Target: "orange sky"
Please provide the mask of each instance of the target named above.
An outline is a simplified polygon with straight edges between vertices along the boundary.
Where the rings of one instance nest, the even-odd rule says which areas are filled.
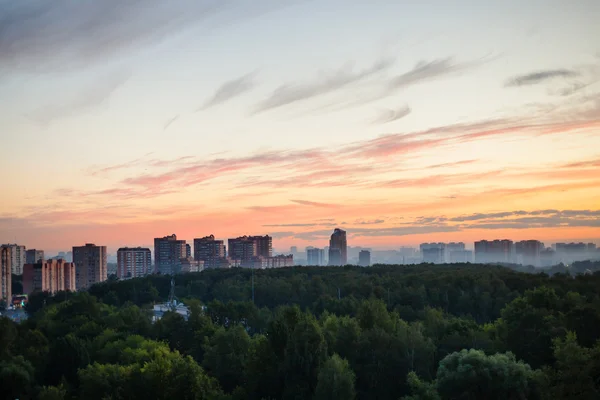
[[[600,55],[598,46],[600,2],[574,8],[567,2],[555,2],[543,14],[514,0],[472,6],[472,1],[462,0],[450,7],[439,0],[428,1],[410,7],[402,2],[310,2],[264,10],[236,0],[218,7],[218,16],[182,0],[166,3],[151,0],[119,6],[119,2],[98,3],[96,7],[117,7],[102,13],[87,3],[73,9],[66,3],[56,3],[54,13],[19,1],[7,9],[7,41],[0,41],[0,110],[2,193],[0,200],[0,242],[16,242],[51,253],[89,242],[115,249],[122,246],[151,246],[154,238],[173,233],[187,240],[211,234],[223,239],[245,234],[272,234],[276,250],[309,245],[325,246],[335,226],[346,229],[350,245],[392,248],[432,241],[465,241],[470,248],[474,239],[540,239],[548,245],[556,241],[591,241],[600,244]],[[430,10],[444,8],[444,19],[432,18]],[[86,21],[94,35],[80,33],[82,19]],[[103,15],[124,15],[120,20],[103,20]]]

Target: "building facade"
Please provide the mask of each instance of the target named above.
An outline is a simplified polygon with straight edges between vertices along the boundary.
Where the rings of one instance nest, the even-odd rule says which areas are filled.
[[[0,248],[0,300],[4,300],[8,305],[12,299],[12,247],[3,244]]]
[[[230,260],[239,260],[241,261],[250,260],[254,257],[258,256],[257,242],[255,241],[253,237],[247,236],[243,236],[238,238],[228,239],[228,256]]]
[[[347,244],[346,231],[339,228],[336,228],[330,238],[329,251],[329,265],[336,266],[341,266],[347,264]]]
[[[4,245],[11,248],[11,262],[12,274],[18,275],[22,275],[23,271],[23,267],[25,263],[26,259],[26,250],[25,246],[20,245],[16,244],[8,244]]]
[[[268,235],[263,236],[251,236],[251,239],[255,241],[256,245],[256,255],[262,257],[273,257],[272,250],[272,237]]]
[[[174,271],[175,274],[189,273],[194,272],[201,272],[204,268],[204,261],[197,261],[193,259],[195,258],[189,257],[181,258]]]
[[[244,268],[262,269],[290,267],[294,265],[293,255],[276,255],[278,256],[268,257],[257,256],[246,260],[242,260],[238,265],[234,265]]]
[[[420,249],[422,258],[422,262],[426,263],[441,264],[446,262],[446,243],[420,243]]]
[[[202,238],[194,238],[194,260],[199,261],[203,261],[204,268],[219,268],[226,263],[226,250],[223,240],[216,240],[213,234]]]
[[[307,265],[310,266],[321,266],[325,265],[325,257],[324,250],[319,248],[307,248],[306,252],[307,254]]]
[[[359,265],[363,267],[367,267],[371,265],[371,255],[370,251],[366,250],[361,250],[359,253]]]
[[[523,265],[531,265],[537,267],[541,266],[541,252],[545,250],[545,246],[542,242],[535,240],[526,240],[524,241],[520,241],[515,243],[515,250],[517,258],[517,262]]]
[[[503,239],[505,240],[496,240],[490,241],[484,240],[475,242],[475,263],[514,263],[516,260],[516,256],[514,243],[510,240]]]
[[[154,246],[155,268],[154,272],[162,274],[172,274],[179,263],[180,258],[187,258],[187,248],[185,240],[178,240],[176,235],[172,233],[172,235],[154,239]]]
[[[106,246],[97,246],[89,243],[82,246],[73,247],[73,261],[75,265],[76,279],[76,290],[85,290],[94,284],[102,282],[107,279],[107,257]]]
[[[48,292],[53,294],[59,291],[76,291],[76,268],[74,263],[70,263],[63,260],[49,260],[43,262],[32,264],[27,264],[24,266],[23,279],[23,290],[25,294],[30,294],[36,291]]]
[[[44,250],[30,249],[26,251],[26,264],[35,264],[46,261],[45,260],[44,255]]]
[[[144,276],[152,272],[152,260],[150,248],[135,247],[137,248],[126,248],[119,248],[117,252],[117,272],[116,274],[119,279],[126,279]]]

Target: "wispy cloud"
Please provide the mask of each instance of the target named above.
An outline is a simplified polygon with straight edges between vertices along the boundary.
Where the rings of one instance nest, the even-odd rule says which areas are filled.
[[[393,65],[393,61],[386,59],[377,62],[371,66],[362,70],[355,71],[352,66],[346,66],[334,71],[323,73],[311,82],[301,83],[288,83],[281,86],[274,90],[271,95],[258,104],[254,111],[261,112],[281,107],[334,92],[360,81],[365,80],[386,70]]]
[[[255,80],[256,72],[250,73],[224,83],[220,86],[206,103],[196,111],[204,110],[211,107],[219,105],[245,93],[251,90],[255,85]]]
[[[163,128],[163,132],[181,116],[178,114],[168,120],[164,125]]]
[[[74,95],[69,98],[62,99],[57,95],[54,103],[33,111],[29,116],[33,120],[41,124],[47,124],[55,120],[67,117],[91,110],[107,102],[112,95],[122,86],[126,83],[130,76],[130,72],[123,70],[117,70],[108,74],[97,77],[95,81]]]
[[[289,200],[291,201],[298,204],[307,206],[320,207],[328,207],[326,208],[335,207],[337,206],[334,204],[317,202],[304,200]]]
[[[388,109],[382,110],[378,116],[374,119],[373,124],[383,124],[395,121],[403,118],[407,116],[412,112],[411,108],[405,105],[397,109]]]
[[[527,74],[516,76],[511,78],[506,82],[505,86],[509,87],[531,85],[539,84],[552,79],[557,78],[570,78],[575,77],[580,75],[580,73],[576,71],[568,69],[556,69],[554,70],[549,70],[532,72]]]
[[[173,0],[167,2],[160,0],[118,0],[84,1],[57,0],[53,1],[32,0],[28,1],[0,1],[0,27],[2,34],[0,45],[0,69],[5,68],[39,72],[56,71],[85,66],[114,58],[123,58],[164,41],[179,33],[198,26],[203,23],[202,27],[211,29],[228,25],[232,22],[259,15],[270,10],[281,8],[282,4],[272,1],[264,1],[259,5],[238,0],[203,0],[199,1]]]

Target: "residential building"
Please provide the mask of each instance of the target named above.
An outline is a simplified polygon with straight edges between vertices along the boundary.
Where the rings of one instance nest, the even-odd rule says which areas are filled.
[[[329,250],[329,254],[328,265],[331,266],[342,266],[342,256],[341,249],[337,248],[330,248]]]
[[[88,288],[94,284],[102,282],[107,279],[107,257],[106,246],[97,246],[89,243],[84,246],[79,246],[73,247],[73,262],[75,263],[76,281],[76,290],[83,290]]]
[[[204,268],[221,268],[226,262],[226,250],[223,240],[216,240],[213,234],[202,238],[194,238],[194,259],[197,261],[203,261]]]
[[[330,238],[329,253],[329,265],[338,265],[338,266],[347,264],[347,242],[346,231],[339,228],[336,228]]]
[[[74,263],[69,263],[63,260],[49,260],[33,264],[25,264],[23,275],[23,290],[24,294],[30,294],[36,291],[48,292],[53,294],[59,291],[76,291],[76,268]]]
[[[230,260],[239,260],[243,261],[252,259],[252,258],[260,255],[258,251],[258,244],[254,237],[247,236],[243,236],[238,238],[228,239],[228,256]]]
[[[185,258],[181,258],[175,268],[174,271],[175,274],[189,273],[192,272],[201,272],[204,268],[204,261],[198,261],[191,257],[187,257]]]
[[[483,240],[475,242],[475,263],[515,263],[515,247],[513,241],[504,239],[505,240],[495,240],[491,241]]]
[[[190,244],[187,244],[186,242],[186,258],[188,258],[192,257],[191,248]]]
[[[26,264],[34,264],[38,263],[43,262],[45,261],[44,252],[43,250],[29,249],[30,250],[26,250]]]
[[[517,263],[525,265],[531,265],[537,267],[541,266],[541,252],[545,250],[545,246],[542,242],[535,240],[523,240],[515,243],[515,250],[517,257]]]
[[[243,268],[263,269],[272,268],[280,268],[294,266],[293,255],[276,255],[278,256],[268,257],[256,256],[249,259],[243,260],[237,265]]]
[[[3,244],[0,248],[0,300],[4,300],[8,304],[12,299],[12,266],[11,268],[12,260],[12,247]]]
[[[422,257],[422,262],[427,263],[441,264],[446,262],[446,247],[445,243],[423,243],[419,245]]]
[[[321,266],[325,265],[325,257],[324,250],[319,248],[308,248],[306,249],[307,257],[307,265],[310,266]]]
[[[6,244],[5,246],[11,247],[11,262],[12,274],[18,275],[22,275],[23,267],[25,263],[26,259],[26,250],[25,246],[20,245],[16,244]]]
[[[268,235],[263,236],[251,236],[250,238],[255,241],[256,245],[256,255],[263,257],[273,257],[272,244],[272,237]]]
[[[359,264],[360,266],[367,267],[371,265],[371,255],[370,251],[366,250],[361,250],[359,254]]]
[[[185,240],[178,240],[176,234],[171,235],[160,238],[155,238],[154,241],[155,272],[165,275],[168,274],[172,274],[176,266],[178,265],[181,258],[187,258],[187,249]]]
[[[150,249],[139,247],[133,248],[125,247],[117,249],[117,269],[116,274],[119,279],[126,279],[144,276],[152,272],[152,258]]]

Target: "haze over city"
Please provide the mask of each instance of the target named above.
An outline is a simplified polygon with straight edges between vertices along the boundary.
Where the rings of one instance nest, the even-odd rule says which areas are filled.
[[[424,243],[500,239],[600,243],[600,43],[600,3],[594,0],[505,2],[423,1],[416,4],[385,1],[260,1],[260,6],[242,1],[172,1],[88,2],[0,1],[0,132],[4,141],[0,167],[4,171],[0,215],[0,243],[20,243],[52,253],[88,243],[105,245],[114,252],[120,246],[151,246],[153,238],[173,233],[188,241],[211,233],[220,238],[270,234],[275,249],[327,245],[334,227],[346,229],[350,245],[383,249]]]

